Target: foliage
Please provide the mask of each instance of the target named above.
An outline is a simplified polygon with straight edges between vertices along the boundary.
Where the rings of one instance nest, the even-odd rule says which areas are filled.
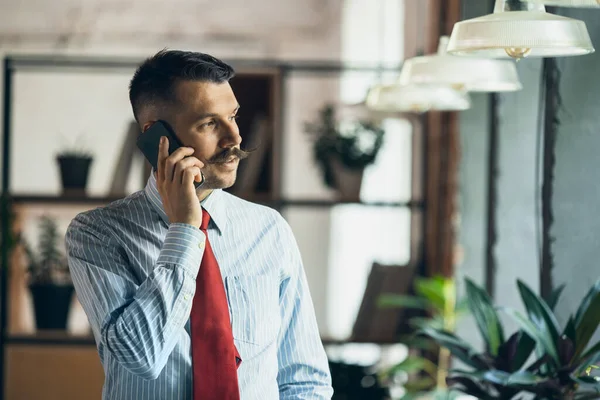
[[[582,301],[575,315],[571,316],[564,328],[560,329],[553,311],[563,287],[558,289],[547,303],[520,280],[516,283],[528,316],[507,308],[502,310],[520,325],[519,330],[506,339],[496,310],[486,292],[467,279],[467,299],[469,307],[476,320],[479,331],[485,343],[485,349],[481,354],[474,350],[468,342],[443,329],[427,327],[422,330],[423,334],[433,339],[465,364],[470,369],[451,371],[447,381],[449,386],[462,392],[484,400],[499,399],[511,399],[527,393],[538,399],[556,400],[561,399],[600,399],[600,378],[593,376],[594,363],[600,356],[600,342],[590,346],[590,341],[600,322],[600,279],[590,290]],[[527,361],[535,353],[533,363]]]
[[[82,143],[82,137],[78,137],[73,145],[63,145],[63,148],[57,154],[57,158],[72,158],[93,159],[93,151]],[[63,136],[63,142],[66,140]]]
[[[70,276],[66,259],[58,244],[62,242],[62,236],[58,232],[56,221],[47,215],[40,218],[39,225],[40,229],[37,254],[33,250],[29,243],[23,239],[22,242],[29,261],[28,268],[30,275],[30,285],[43,284],[56,284],[58,285],[70,283]]]
[[[420,329],[437,329],[447,331],[454,331],[457,318],[466,311],[466,303],[457,301],[456,287],[454,279],[440,277],[432,278],[416,278],[414,284],[415,296],[408,296],[393,294],[385,294],[379,298],[379,305],[385,307],[402,307],[408,309],[416,309],[424,311],[423,316],[418,315],[411,318],[409,323],[416,331]],[[404,385],[406,393],[402,400],[407,400],[425,396],[432,399],[453,399],[454,395],[446,389],[446,378],[449,365],[449,350],[437,346],[434,340],[413,335],[402,341],[410,348],[428,351],[437,350],[437,365],[424,357],[412,355],[400,363],[383,372],[382,377],[389,381],[399,374],[409,375],[413,374]],[[420,376],[413,375],[419,372],[425,372]]]
[[[65,149],[58,154],[57,157],[62,158],[73,158],[90,159],[94,158],[91,152],[87,150],[81,149]]]
[[[361,170],[374,162],[383,143],[384,130],[378,125],[369,121],[359,121],[341,124],[336,121],[334,106],[326,105],[320,112],[320,119],[315,123],[305,123],[305,131],[313,137],[313,150],[315,160],[321,169],[325,182],[330,188],[335,188],[335,181],[331,162],[335,157],[345,167],[352,170]]]

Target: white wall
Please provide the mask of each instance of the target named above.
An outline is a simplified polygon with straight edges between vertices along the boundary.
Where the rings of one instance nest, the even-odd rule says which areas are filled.
[[[536,136],[537,130],[540,68],[540,59],[524,59],[516,65],[524,88],[519,92],[499,94],[498,166],[496,179],[497,195],[496,207],[494,211],[496,222],[496,242],[494,247],[495,273],[495,299],[496,305],[523,309],[516,285],[516,279],[521,279],[535,291],[539,291],[538,252],[536,233],[536,203],[540,188],[536,179]],[[456,272],[462,295],[464,293],[464,278],[468,277],[485,288],[485,261],[487,240],[487,195],[488,173],[489,131],[490,121],[488,94],[475,94],[472,98],[473,108],[460,114],[461,147],[460,178],[460,218],[459,240],[463,255]],[[463,19],[489,14],[491,3],[477,0],[465,0]],[[472,318],[466,317],[459,325],[458,332],[473,343],[482,344],[481,339]],[[502,316],[510,334],[516,327],[512,320]]]
[[[565,324],[571,314],[575,313],[585,294],[600,277],[600,268],[597,263],[599,246],[598,233],[600,229],[600,219],[597,215],[597,206],[600,199],[600,191],[597,183],[599,135],[598,128],[600,121],[597,104],[600,87],[597,77],[597,72],[600,67],[600,10],[568,9],[564,8],[560,10],[561,15],[585,21],[596,50],[595,54],[560,60],[558,65],[560,72],[560,89],[563,105],[559,115],[559,124],[555,152],[556,158],[554,188],[552,202],[554,222],[551,228],[551,235],[554,240],[551,247],[554,264],[553,275],[554,285],[567,284],[557,307],[559,322]],[[600,330],[598,330],[591,344],[600,341]]]

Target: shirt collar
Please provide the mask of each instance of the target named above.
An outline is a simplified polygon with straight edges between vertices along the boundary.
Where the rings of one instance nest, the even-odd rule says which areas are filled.
[[[211,217],[209,228],[212,226],[216,227],[221,236],[226,229],[228,222],[227,207],[225,203],[226,197],[221,189],[214,189],[210,195],[201,202],[202,207],[208,212]],[[153,172],[152,172],[149,177],[144,191],[153,207],[165,224],[168,226],[169,221],[163,207],[161,198],[158,191],[156,179]]]

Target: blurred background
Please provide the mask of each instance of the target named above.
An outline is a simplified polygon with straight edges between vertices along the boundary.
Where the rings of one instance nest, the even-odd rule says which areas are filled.
[[[494,304],[524,310],[516,283],[518,278],[546,300],[554,288],[567,283],[555,310],[557,321],[563,325],[600,274],[596,259],[600,219],[597,215],[598,113],[600,57],[596,54],[560,59],[550,66],[545,59],[529,58],[515,63],[523,89],[508,93],[471,93],[469,109],[420,109],[414,104],[403,109],[374,110],[366,100],[372,89],[396,82],[406,59],[437,52],[441,35],[450,35],[457,21],[490,13],[494,2],[485,0],[238,0],[206,1],[24,0],[0,3],[0,55],[4,57],[2,170],[3,182],[3,250],[0,388],[5,399],[100,399],[104,376],[87,320],[72,290],[47,289],[58,285],[37,266],[23,244],[27,242],[35,254],[64,249],[64,230],[76,213],[95,208],[144,188],[149,168],[134,143],[137,134],[126,89],[138,62],[164,48],[207,52],[232,64],[238,73],[231,83],[241,105],[240,128],[245,145],[261,144],[261,150],[241,163],[237,184],[227,191],[279,210],[293,228],[303,259],[323,343],[330,359],[337,399],[378,399],[403,397],[410,374],[423,375],[424,366],[384,374],[416,352],[439,366],[440,352],[412,348],[404,338],[416,331],[410,317],[432,317],[431,307],[417,313],[409,299],[424,293],[447,302],[464,297],[466,277],[486,291]],[[558,7],[555,13],[585,21],[591,40],[600,41],[600,11]],[[474,318],[468,315],[452,322],[452,330],[474,346],[484,346]],[[332,125],[353,149],[342,155],[320,139]],[[423,388],[436,388],[434,372]],[[517,324],[502,316],[507,332]],[[393,293],[386,306],[382,295]]]

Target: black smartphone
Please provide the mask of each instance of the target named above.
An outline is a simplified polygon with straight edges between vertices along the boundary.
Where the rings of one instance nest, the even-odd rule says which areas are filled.
[[[164,136],[168,138],[169,146],[169,154],[172,154],[176,150],[183,145],[177,137],[170,126],[164,121],[159,120],[144,132],[139,135],[136,142],[138,147],[152,166],[154,170],[157,170],[158,157],[159,151],[160,138]],[[196,188],[199,188],[204,182],[204,176],[201,171],[202,177],[202,182],[194,182]]]

